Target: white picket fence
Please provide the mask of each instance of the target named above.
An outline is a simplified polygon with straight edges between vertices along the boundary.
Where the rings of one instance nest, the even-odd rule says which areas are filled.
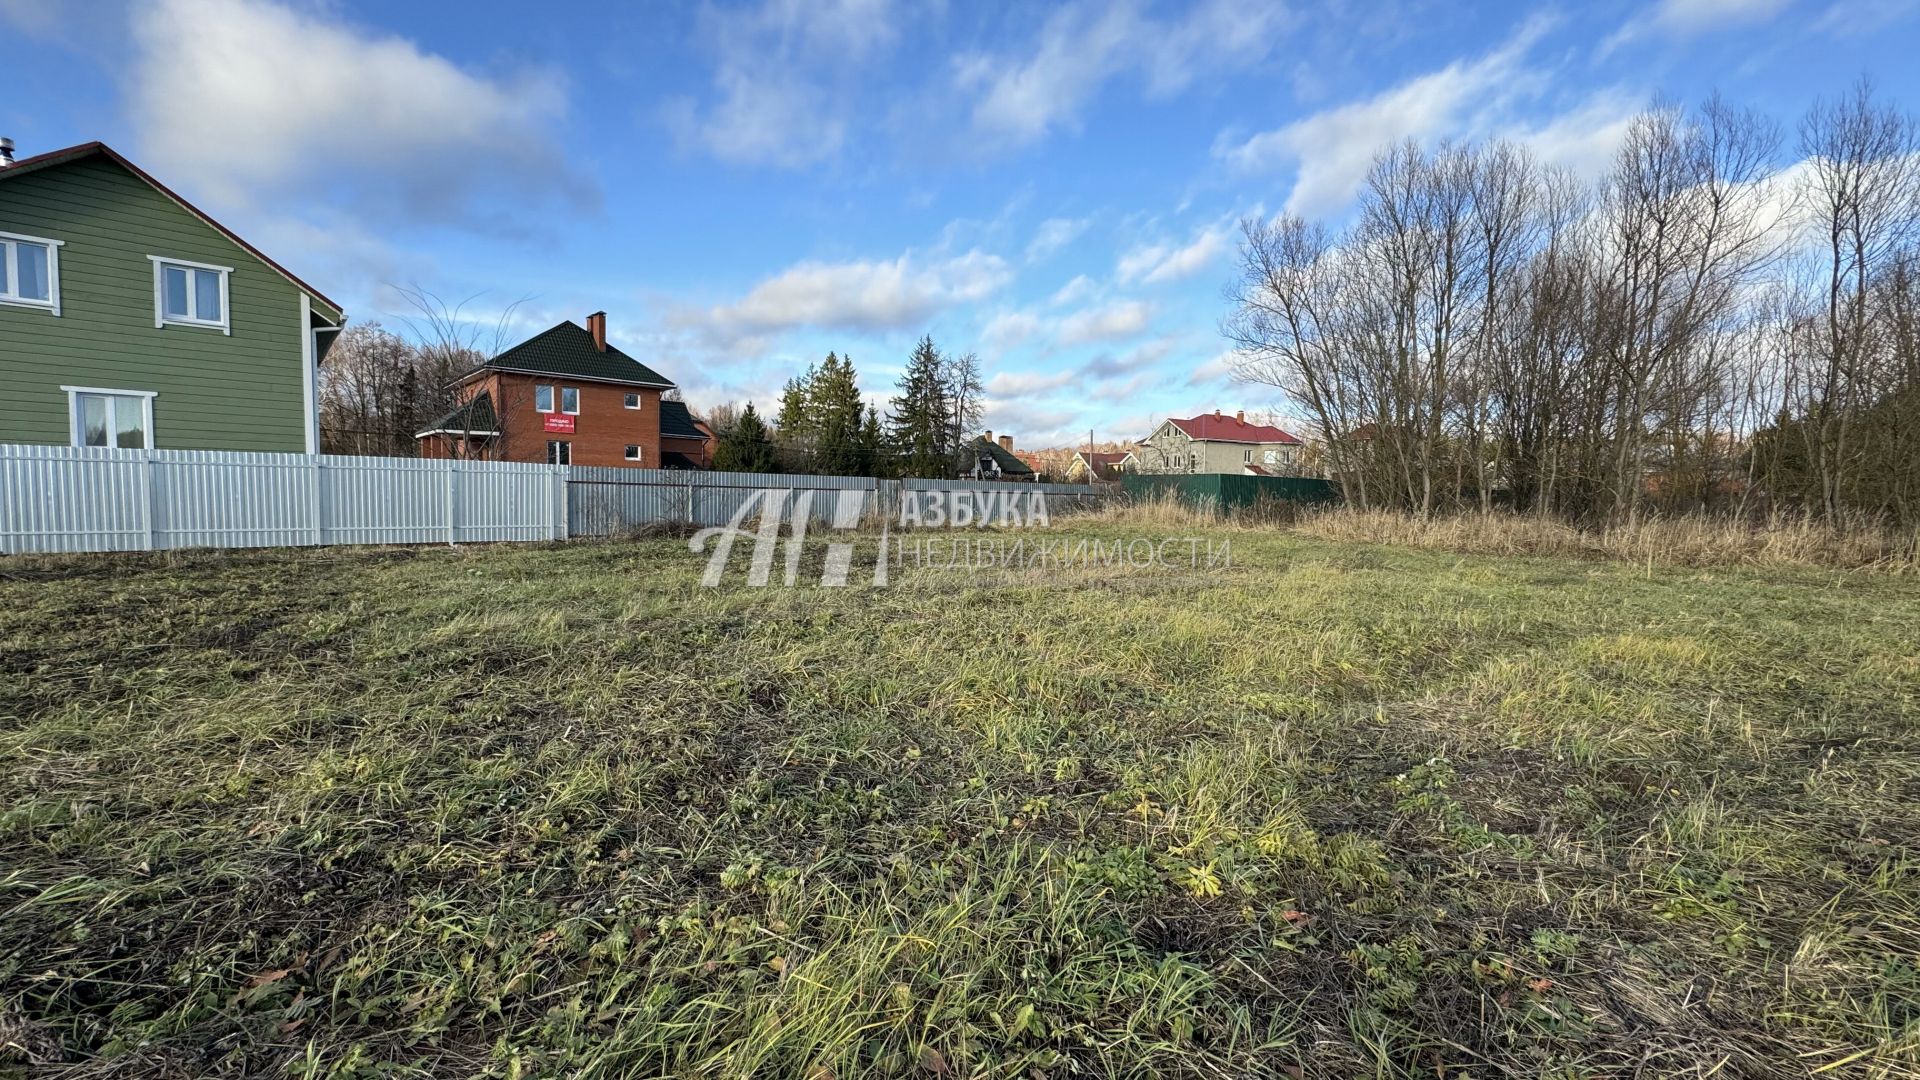
[[[153,451],[0,444],[0,553],[134,551],[184,548],[535,541],[611,535],[652,523],[726,524],[757,490],[790,491],[788,506],[810,504],[816,522],[845,509],[849,493],[862,493],[861,515],[895,513],[901,499],[929,491],[1043,491],[1051,508],[1096,503],[1102,494],[1077,486],[695,472],[491,462],[171,450]]]

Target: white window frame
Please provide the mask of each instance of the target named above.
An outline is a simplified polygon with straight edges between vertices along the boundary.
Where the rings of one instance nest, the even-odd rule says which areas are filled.
[[[581,402],[580,389],[576,387],[568,387],[562,386],[559,392],[559,402],[561,414],[566,415],[578,416],[581,412]],[[569,393],[572,395],[573,407],[569,410],[566,405]]]
[[[56,318],[61,315],[59,252],[65,241],[42,237],[0,232],[0,260],[5,260],[7,290],[17,290],[19,282],[17,244],[26,243],[45,246],[48,252],[48,274],[49,296],[46,300],[19,296],[15,291],[0,293],[0,304],[49,310]]]
[[[231,336],[231,312],[229,279],[234,268],[213,264],[209,264],[162,256],[148,255],[149,260],[153,263],[155,327],[180,326],[219,330]],[[195,270],[212,271],[218,274],[222,318],[218,321],[203,320],[189,316],[185,317],[170,316],[165,312],[164,273],[167,266],[191,271]],[[187,278],[189,292],[187,305],[189,312],[197,310],[196,295],[197,287],[195,274],[188,273]]]
[[[1265,464],[1271,465],[1281,463],[1281,452],[1277,450],[1269,449],[1263,452],[1263,459]]]
[[[632,410],[641,410],[644,406],[644,399],[640,393],[636,392],[627,392],[624,396],[624,408]]]
[[[642,447],[638,445],[628,444],[626,447],[625,460],[635,462],[639,462],[643,461],[643,452]]]
[[[1247,448],[1243,450],[1243,463],[1249,464],[1253,463],[1253,448]]]
[[[85,447],[84,436],[80,422],[79,397],[83,395],[96,395],[138,399],[142,402],[144,445],[143,450],[154,450],[154,410],[153,403],[158,393],[150,391],[62,385],[61,389],[67,394],[71,447]],[[117,434],[117,425],[110,420],[110,439]]]
[[[551,465],[571,466],[571,440],[548,440],[547,451],[547,463]],[[564,454],[555,450],[556,446],[565,448]],[[555,460],[562,456],[566,457],[564,461]]]
[[[557,399],[556,387],[550,384],[536,384],[534,405],[536,412],[543,414],[550,414],[555,412]],[[547,394],[547,404],[543,407],[540,402],[542,390]]]

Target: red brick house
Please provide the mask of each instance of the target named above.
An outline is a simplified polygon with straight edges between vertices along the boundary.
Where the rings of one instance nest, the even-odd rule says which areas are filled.
[[[425,458],[466,458],[574,465],[705,468],[710,458],[706,440],[684,403],[662,399],[675,384],[607,342],[605,312],[589,315],[586,328],[567,320],[504,352],[463,376],[456,387],[461,406],[416,435]]]
[[[657,464],[651,467],[675,469],[710,469],[712,437],[707,426],[692,415],[690,410],[683,402],[663,399],[660,403],[660,434],[661,452]]]

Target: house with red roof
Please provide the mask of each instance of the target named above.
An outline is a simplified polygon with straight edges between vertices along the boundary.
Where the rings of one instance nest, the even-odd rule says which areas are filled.
[[[1301,439],[1276,426],[1248,422],[1242,410],[1230,416],[1217,411],[1189,418],[1169,418],[1136,446],[1129,456],[1132,466],[1142,473],[1222,473],[1242,475],[1294,475],[1304,448]]]
[[[1075,451],[1066,471],[1066,483],[1110,482],[1120,479],[1121,464],[1129,455],[1125,452]]]

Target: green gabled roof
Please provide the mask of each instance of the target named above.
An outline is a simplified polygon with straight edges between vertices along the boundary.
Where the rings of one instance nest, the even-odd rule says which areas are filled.
[[[964,448],[970,459],[977,457],[982,450],[988,453],[997,463],[1002,473],[1017,475],[1034,475],[1034,470],[1014,454],[1002,447],[997,442],[984,437],[978,437]],[[970,468],[973,462],[969,460],[965,465]]]
[[[501,353],[468,374],[467,379],[487,369],[567,377],[592,381],[665,388],[675,385],[663,376],[609,344],[604,352],[595,348],[591,334],[577,323],[565,321]]]
[[[678,401],[662,400],[660,404],[660,433],[662,437],[696,439],[706,439],[705,435],[697,426],[688,406],[683,402]]]
[[[470,435],[498,435],[498,425],[490,394],[482,392],[416,434],[416,438],[439,433]]]

